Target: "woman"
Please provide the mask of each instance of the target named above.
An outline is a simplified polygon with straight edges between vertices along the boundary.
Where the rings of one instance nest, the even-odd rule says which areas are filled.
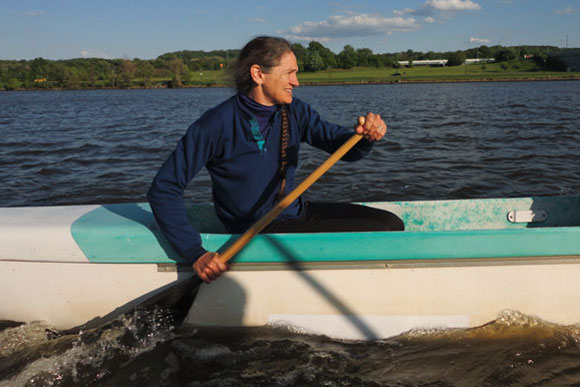
[[[199,233],[188,221],[182,195],[187,185],[202,167],[206,167],[212,180],[214,204],[217,216],[230,233],[241,233],[270,210],[280,198],[293,189],[300,145],[303,141],[331,153],[352,136],[353,130],[326,122],[307,104],[293,97],[293,89],[299,85],[297,77],[298,67],[290,43],[281,38],[261,36],[252,40],[242,49],[235,70],[237,94],[203,114],[190,128],[157,174],[148,193],[148,197],[159,226],[177,251],[186,261],[191,262],[196,273],[206,282],[212,281],[227,270],[227,265],[220,261],[218,252],[205,251]],[[264,232],[355,231],[403,230],[403,223],[394,215],[384,211],[343,203],[308,203],[300,198],[285,209]],[[343,159],[350,161],[359,160],[370,152],[373,142],[379,140],[386,134],[387,126],[378,114],[368,113],[364,126],[358,125],[353,129],[364,137]]]

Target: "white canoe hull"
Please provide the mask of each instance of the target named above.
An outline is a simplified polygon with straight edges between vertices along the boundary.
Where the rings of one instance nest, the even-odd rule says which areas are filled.
[[[236,327],[275,324],[290,325],[308,332],[350,339],[372,339],[392,336],[411,329],[476,327],[493,320],[504,310],[513,310],[559,324],[580,323],[580,308],[575,306],[580,294],[580,197],[562,197],[419,202],[375,203],[371,205],[392,210],[405,220],[406,230],[401,233],[336,233],[259,235],[234,260],[232,270],[210,285],[202,285],[185,322],[198,326]],[[43,320],[57,329],[95,326],[131,309],[150,297],[192,276],[191,267],[181,272],[179,259],[157,228],[149,207],[141,202],[117,205],[13,208],[0,208],[0,319],[27,322]],[[213,230],[201,234],[206,247],[218,251],[232,236],[221,233],[211,208],[197,208],[192,214],[200,229]]]
[[[268,324],[282,324],[302,329],[306,332],[348,339],[373,339],[390,337],[412,329],[477,327],[495,319],[502,311],[509,310],[539,317],[551,322],[565,325],[580,322],[580,309],[576,306],[580,296],[580,256],[576,260],[554,262],[549,259],[507,264],[498,261],[475,265],[425,265],[360,269],[288,271],[232,271],[213,283],[200,289],[186,322],[198,326],[260,326]]]
[[[159,272],[156,264],[104,264],[47,262],[0,261],[0,291],[2,295],[0,306],[0,319],[24,322],[44,321],[56,329],[70,329],[83,325],[98,326],[100,322],[127,312],[150,296],[160,291],[169,284],[174,284],[178,276],[176,272]]]
[[[504,310],[511,310],[538,317],[550,322],[567,325],[580,322],[580,308],[575,306],[580,296],[580,256],[565,261],[548,259],[506,264],[501,262],[472,265],[424,265],[396,267],[349,268],[292,270],[232,270],[210,285],[202,285],[185,322],[197,326],[239,327],[243,326],[286,325],[312,333],[347,339],[373,339],[390,337],[412,329],[476,327],[493,320]],[[83,325],[98,326],[100,322],[131,310],[135,305],[178,280],[178,272],[159,270],[159,265],[99,264],[30,262],[0,262],[0,278],[3,298],[0,308],[1,319],[26,322],[41,320],[58,329],[69,329]],[[192,274],[183,273],[180,280]]]

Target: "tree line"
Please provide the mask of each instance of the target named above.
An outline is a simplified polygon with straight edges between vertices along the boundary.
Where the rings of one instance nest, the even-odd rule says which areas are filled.
[[[198,51],[185,50],[163,54],[153,60],[81,58],[66,60],[51,60],[40,58],[29,60],[0,60],[0,89],[8,90],[23,89],[49,89],[58,88],[71,89],[104,88],[159,87],[178,87],[196,84],[213,84],[215,80],[203,80],[203,71],[222,70],[225,75],[235,62],[240,50],[230,50]],[[466,58],[494,58],[497,62],[501,62],[519,58],[532,58],[542,64],[547,63],[549,53],[560,49],[554,46],[482,46],[462,51],[446,52],[424,52],[409,50],[403,52],[378,54],[367,48],[355,48],[348,44],[337,54],[319,42],[313,41],[306,46],[296,42],[292,45],[301,71],[312,72],[328,69],[350,69],[356,67],[399,67],[399,61],[409,61],[409,65],[418,60],[448,59],[448,65],[462,65]]]

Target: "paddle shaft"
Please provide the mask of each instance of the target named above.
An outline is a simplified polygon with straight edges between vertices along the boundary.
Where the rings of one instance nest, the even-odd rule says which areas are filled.
[[[359,134],[355,134],[349,139],[322,164],[315,170],[301,183],[293,190],[273,207],[270,211],[255,223],[231,245],[225,251],[221,253],[219,259],[225,263],[231,259],[236,254],[280,214],[295,200],[326,172],[352,148],[363,136]],[[359,117],[359,124],[364,126],[364,117]]]

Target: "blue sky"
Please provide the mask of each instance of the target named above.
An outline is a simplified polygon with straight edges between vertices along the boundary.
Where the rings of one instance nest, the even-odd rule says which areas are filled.
[[[337,53],[347,44],[360,48],[370,48],[376,53],[396,52],[411,49],[417,51],[452,51],[485,45],[546,45],[565,46],[568,36],[568,47],[580,47],[580,0],[362,0],[356,1],[294,0],[290,1],[264,0],[221,0],[217,1],[175,0],[0,0],[0,59],[32,59],[40,56],[49,59],[64,59],[86,57],[151,59],[167,52],[182,50],[238,49],[252,37],[263,34],[283,36],[306,45],[311,40],[319,41]]]

